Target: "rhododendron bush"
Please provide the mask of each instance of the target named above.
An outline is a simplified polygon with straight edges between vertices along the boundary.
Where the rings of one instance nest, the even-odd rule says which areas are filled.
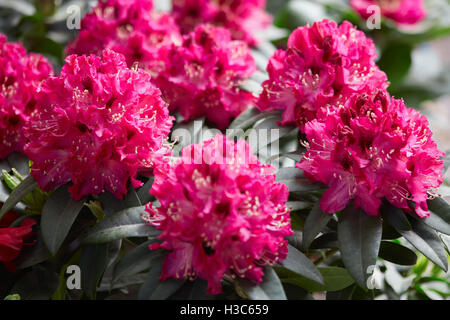
[[[0,80],[0,297],[8,299],[149,299],[156,300],[191,299],[272,300],[301,299],[444,299],[449,297],[450,203],[448,141],[448,118],[433,103],[450,95],[449,62],[441,62],[429,46],[449,43],[450,30],[439,11],[450,9],[448,4],[429,5],[426,1],[348,1],[140,0],[103,0],[84,7],[69,1],[47,1],[0,7]]]

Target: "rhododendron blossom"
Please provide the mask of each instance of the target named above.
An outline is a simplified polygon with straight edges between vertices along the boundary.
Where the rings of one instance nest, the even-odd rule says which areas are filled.
[[[45,57],[38,54],[32,53],[28,54],[20,43],[8,43],[6,36],[0,33],[0,143],[0,159],[5,158],[14,151],[22,152],[25,142],[25,138],[23,132],[23,126],[28,120],[35,108],[35,97],[36,91],[42,81],[54,72],[52,67]]]
[[[167,62],[164,57],[166,49],[174,43],[178,44],[182,41],[178,27],[173,19],[169,14],[156,12],[153,8],[153,2],[149,0],[128,1],[122,0],[108,0],[106,1],[99,1],[98,6],[94,8],[93,12],[88,14],[83,18],[79,35],[67,48],[67,54],[95,54],[100,55],[103,49],[108,48],[123,54],[126,58],[129,67],[138,62],[140,68],[144,68],[153,75],[157,75]]]
[[[400,24],[415,24],[421,21],[426,15],[426,11],[424,7],[424,0],[351,0],[350,4],[354,10],[358,12],[363,18],[367,19],[376,13],[373,9],[374,5],[379,7],[381,15],[393,20]]]
[[[150,81],[150,75],[143,70],[129,69],[123,55],[105,49],[101,57],[95,55],[83,56],[72,55],[68,57],[59,77],[51,77],[42,84],[37,96],[38,109],[27,129],[27,136],[30,141],[25,148],[26,153],[33,162],[31,173],[44,191],[49,191],[70,181],[74,184],[69,189],[73,197],[78,200],[83,196],[108,191],[120,199],[127,190],[127,181],[131,178],[132,186],[137,187],[142,184],[136,179],[138,170],[152,168],[164,159],[165,155],[172,151],[163,145],[171,128],[173,118],[169,116],[167,106],[161,98],[161,93]]]
[[[255,63],[246,44],[241,41],[232,41],[229,33],[226,29],[215,27],[211,25],[201,25],[190,34],[184,37],[182,46],[173,46],[168,56],[170,63],[166,69],[161,73],[156,82],[163,94],[164,98],[169,104],[171,110],[177,109],[186,120],[204,116],[220,129],[225,129],[232,119],[248,108],[255,99],[252,94],[238,88],[256,69]]]
[[[220,135],[199,145],[192,145],[183,149],[182,157],[165,172],[158,170],[150,193],[159,200],[160,207],[153,207],[151,203],[147,205],[147,222],[163,231],[159,237],[160,243],[149,245],[152,250],[161,249],[170,250],[164,261],[161,278],[191,279],[200,278],[208,281],[208,294],[217,294],[221,292],[221,281],[225,275],[245,278],[258,283],[262,280],[264,265],[272,265],[284,259],[287,255],[287,241],[283,238],[292,234],[289,211],[286,205],[289,189],[283,184],[275,182],[274,167],[260,163],[252,153],[248,144],[241,139],[236,143]],[[195,161],[198,157],[203,161]]]
[[[339,26],[333,21],[324,20],[315,23],[311,26],[299,27],[289,37],[287,50],[277,50],[270,60],[267,69],[270,78],[263,83],[263,91],[258,102],[258,108],[262,111],[269,111],[275,109],[284,110],[282,117],[282,124],[296,123],[302,131],[305,123],[316,118],[318,109],[336,106],[345,102],[351,95],[365,92],[372,88],[386,88],[388,84],[386,75],[376,65],[374,61],[376,57],[375,47],[371,39],[367,38],[362,31],[358,31],[350,22],[344,22]]]
[[[13,222],[20,217],[17,213],[10,211],[3,216],[0,220],[0,262],[2,262],[6,269],[12,272],[17,272],[16,267],[13,260],[17,259],[24,245],[33,245],[35,241],[31,241],[33,234],[32,227],[36,224],[35,220],[30,218],[24,219],[18,227],[10,227]]]
[[[242,40],[253,46],[259,42],[256,32],[262,32],[272,23],[272,18],[269,14],[265,12],[266,0],[173,0],[173,14],[183,33],[188,33],[194,30],[196,26],[205,23],[209,23],[229,29],[234,39],[238,40]]]
[[[354,97],[344,106],[327,113],[323,121],[314,120],[306,124],[305,131],[308,142],[304,143],[308,149],[302,160],[296,166],[304,171],[311,180],[322,182],[330,186],[321,198],[321,207],[325,212],[334,213],[344,209],[350,200],[354,199],[355,205],[371,215],[377,215],[383,198],[387,199],[391,204],[410,212],[410,204],[414,204],[416,214],[421,217],[429,216],[427,199],[435,197],[434,190],[442,184],[443,161],[439,158],[445,155],[438,150],[434,141],[426,118],[417,111],[406,107],[402,101],[388,96],[386,92],[380,91],[370,95],[366,94]]]

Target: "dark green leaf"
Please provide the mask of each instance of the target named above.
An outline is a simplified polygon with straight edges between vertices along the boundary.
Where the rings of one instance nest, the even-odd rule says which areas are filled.
[[[8,198],[4,203],[1,209],[0,210],[0,219],[2,218],[4,214],[14,208],[15,205],[20,201],[29,193],[35,189],[38,186],[36,181],[33,179],[31,175],[28,175],[19,185],[19,186],[12,191]]]
[[[305,221],[303,233],[302,247],[303,251],[307,251],[309,247],[312,242],[316,237],[324,228],[333,215],[323,212],[320,207],[320,202],[316,202],[316,203],[308,215]]]
[[[30,171],[29,166],[29,162],[28,158],[24,155],[20,153],[13,153],[8,156],[8,161],[9,165],[11,168],[15,168],[21,175],[25,177],[29,175]]]
[[[355,208],[351,202],[348,207],[343,211],[339,218],[338,227],[338,236],[339,246],[344,264],[350,273],[362,288],[367,288],[367,280],[369,277],[368,268],[375,265],[379,250],[382,232],[382,219],[378,216],[370,216],[361,210]]]
[[[158,236],[159,231],[145,223],[141,216],[145,211],[145,207],[137,207],[133,208],[130,208],[116,213],[109,217],[108,217],[101,221],[88,232],[84,240],[87,243],[104,243],[128,237],[143,237]]]
[[[313,249],[335,249],[339,247],[338,241],[337,238],[337,233],[335,232],[331,232],[322,235],[317,238],[311,243],[310,248]]]
[[[384,203],[380,210],[382,214],[383,219],[385,219],[392,226],[398,230],[408,231],[412,229],[411,225],[408,220],[407,218],[401,209],[395,207],[388,203]]]
[[[288,245],[289,252],[287,258],[280,263],[283,267],[296,273],[306,278],[323,284],[323,279],[320,273],[314,264],[301,252],[292,246]]]
[[[138,296],[138,300],[164,300],[168,298],[176,292],[185,282],[185,280],[178,280],[171,278],[164,281],[160,281],[159,278],[161,274],[162,266],[162,258],[154,260],[154,265],[151,269],[148,275],[147,279],[141,287]]]
[[[408,248],[393,242],[386,241],[382,241],[380,246],[379,257],[396,264],[403,265],[415,265],[417,261],[417,257],[416,253]]]
[[[283,283],[289,283],[303,288],[309,292],[336,291],[341,290],[349,286],[354,283],[354,279],[350,275],[346,269],[337,267],[323,267],[318,269],[323,278],[324,284],[320,284],[316,282],[309,279],[303,277],[285,268],[275,268],[280,278]]]
[[[408,73],[412,63],[411,53],[413,48],[410,44],[406,43],[396,42],[391,42],[383,51],[380,59],[378,62],[378,66],[387,74],[388,78],[391,83],[391,88],[394,88],[401,84],[403,80]]]
[[[49,252],[42,239],[41,232],[39,229],[36,232],[36,243],[32,246],[24,246],[20,256],[19,257],[16,262],[15,262],[18,268],[23,269],[33,266],[47,260],[51,257],[51,253]]]
[[[241,280],[241,284],[248,297],[252,300],[285,300],[287,299],[282,285],[280,280],[273,268],[269,267],[264,267],[264,276],[262,281],[259,285],[255,285],[245,280]]]
[[[301,192],[314,191],[322,189],[324,187],[320,184],[310,182],[304,175],[302,170],[296,168],[290,167],[292,168],[280,168],[276,175],[276,181],[284,184],[288,187],[290,192]]]
[[[423,219],[424,223],[436,230],[446,234],[450,236],[450,205],[445,200],[440,197],[428,201],[428,207],[431,212],[430,216]]]
[[[56,290],[58,288],[59,280],[58,274],[43,266],[36,266],[29,272],[24,275],[14,286],[10,292],[10,294],[19,294],[22,300],[48,300]]]
[[[69,232],[73,224],[84,205],[84,200],[78,201],[73,200],[68,190],[68,186],[62,186],[54,192],[52,194],[45,204],[42,212],[41,225],[42,235],[44,242],[52,255],[56,254]]]
[[[141,244],[128,253],[122,258],[119,261],[115,266],[114,269],[113,281],[115,282],[121,278],[139,273],[148,269],[152,266],[155,259],[158,259],[165,253],[161,250],[153,251],[149,249],[149,245],[155,241],[151,240]]]
[[[411,221],[413,229],[410,231],[404,231],[398,230],[403,237],[407,240],[418,250],[434,263],[442,269],[447,271],[448,265],[446,252],[444,246],[436,232],[426,225],[421,221]]]
[[[80,259],[81,279],[81,284],[83,292],[90,298],[95,300],[97,288],[103,275],[106,268],[107,260],[108,248],[107,244],[90,244],[84,246],[81,255]]]

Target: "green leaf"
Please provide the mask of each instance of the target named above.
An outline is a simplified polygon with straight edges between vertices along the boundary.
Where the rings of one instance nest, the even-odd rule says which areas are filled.
[[[10,167],[15,169],[24,177],[28,176],[30,172],[29,163],[29,159],[24,155],[20,153],[14,153],[10,154],[7,159]]]
[[[138,300],[164,300],[168,298],[176,292],[185,282],[185,280],[178,280],[171,278],[164,281],[160,281],[159,278],[161,274],[162,266],[162,258],[156,259],[154,265],[151,269],[148,275],[147,279],[141,287],[138,294]]]
[[[388,203],[384,203],[381,208],[380,210],[382,214],[383,219],[384,219],[392,226],[398,230],[408,231],[412,229],[411,225],[408,220],[407,218],[401,209],[395,207]]]
[[[337,238],[337,233],[335,232],[331,232],[322,235],[317,238],[311,243],[310,248],[313,249],[337,249],[339,246]]]
[[[30,271],[17,281],[14,286],[10,292],[10,294],[19,294],[22,300],[48,300],[53,294],[57,289],[59,282],[59,278],[58,274],[43,266],[36,266]]]
[[[2,218],[5,213],[9,211],[20,201],[29,193],[35,189],[38,186],[36,181],[33,179],[31,175],[25,178],[11,193],[8,198],[5,202],[0,210],[0,219]]]
[[[447,257],[446,253],[445,248],[438,235],[435,231],[426,225],[421,221],[417,221],[411,220],[412,227],[412,231],[404,231],[398,230],[402,236],[424,255],[443,270],[447,272],[448,266]]]
[[[289,250],[287,258],[280,263],[283,267],[296,273],[306,278],[322,284],[323,284],[323,279],[320,273],[316,267],[311,260],[307,258],[304,254],[292,246],[288,244],[288,250]]]
[[[290,192],[302,192],[315,191],[323,189],[323,186],[320,184],[311,182],[304,176],[303,171],[297,168],[289,167],[291,168],[280,168],[276,175],[276,181],[284,184],[288,187]]]
[[[318,269],[323,279],[324,284],[320,284],[311,280],[301,276],[287,269],[283,268],[276,268],[277,273],[283,283],[289,283],[297,286],[303,288],[309,292],[337,291],[348,287],[355,282],[351,276],[346,269],[337,267],[322,267]]]
[[[408,248],[393,242],[387,241],[382,241],[380,247],[379,253],[379,257],[390,262],[401,265],[415,265],[417,261],[417,257],[416,253]]]
[[[113,279],[113,283],[120,279],[129,276],[139,273],[148,269],[152,266],[155,260],[160,258],[165,253],[161,250],[150,250],[149,245],[154,242],[154,240],[150,240],[143,243],[129,252],[122,258],[117,263],[114,268]]]
[[[379,60],[377,64],[387,74],[388,78],[391,83],[390,89],[395,89],[395,87],[399,86],[408,73],[410,68],[412,64],[412,60],[411,55],[413,47],[409,43],[393,42],[386,47],[385,47]]]
[[[81,286],[84,293],[91,299],[95,299],[96,295],[97,288],[103,275],[106,268],[108,251],[108,247],[107,244],[90,244],[84,246],[82,250],[80,259],[81,279]]]
[[[233,133],[234,130],[244,130],[249,128],[262,119],[277,116],[281,116],[281,111],[279,110],[274,111],[270,112],[265,112],[261,113],[257,108],[253,107],[248,109],[239,115],[230,125],[227,130],[227,136],[230,137],[229,133]]]
[[[323,212],[320,207],[320,202],[316,202],[316,203],[306,218],[303,233],[302,247],[303,251],[307,251],[309,247],[312,242],[316,237],[324,228],[333,215]]]
[[[141,214],[145,213],[145,206],[137,207],[126,209],[116,213],[111,216],[106,218],[101,221],[88,232],[84,240],[85,243],[104,243],[119,239],[130,237],[156,237],[160,232],[151,226],[146,224],[141,216]]]
[[[368,268],[375,265],[380,245],[382,233],[382,219],[378,216],[370,216],[360,209],[355,209],[352,203],[343,211],[339,218],[337,233],[338,233],[339,248],[341,252],[343,263],[359,285],[363,288],[367,288],[367,280],[369,277]]]
[[[36,241],[33,246],[24,246],[22,250],[21,254],[14,264],[20,269],[25,269],[38,264],[49,259],[51,257],[51,253],[48,250],[43,241],[40,229],[35,232],[35,237]]]
[[[423,219],[424,223],[436,230],[445,234],[450,235],[450,205],[443,199],[439,197],[428,201],[428,207],[431,212],[429,217]]]
[[[286,300],[287,298],[280,280],[273,268],[269,267],[264,267],[264,276],[261,283],[259,285],[255,285],[249,281],[245,280],[241,280],[240,283],[250,300]]]
[[[47,247],[52,255],[56,254],[64,241],[77,217],[84,205],[84,200],[78,201],[73,200],[66,185],[59,188],[54,192],[52,194],[45,204],[42,213],[41,223],[42,237]]]
[[[13,295],[9,295],[4,298],[4,300],[21,300],[21,298],[19,294],[11,294]]]

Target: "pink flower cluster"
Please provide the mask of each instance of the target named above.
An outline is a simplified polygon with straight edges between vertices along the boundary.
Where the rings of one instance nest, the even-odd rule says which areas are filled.
[[[25,152],[33,162],[31,173],[44,191],[49,191],[70,181],[74,184],[69,188],[75,200],[90,194],[98,194],[106,190],[120,199],[127,190],[127,183],[130,178],[133,186],[138,187],[141,183],[135,179],[139,169],[151,168],[158,164],[171,150],[163,146],[172,125],[173,118],[169,116],[168,108],[161,98],[161,93],[150,81],[150,75],[142,70],[128,69],[124,56],[106,49],[100,57],[95,55],[83,56],[72,55],[68,57],[59,77],[52,77],[45,81],[37,94],[37,111],[26,130],[30,142],[25,146]]]
[[[252,94],[238,88],[256,69],[255,63],[246,44],[241,41],[232,41],[229,32],[225,29],[208,25],[200,25],[191,33],[184,37],[182,45],[178,46],[173,46],[168,55],[170,63],[155,82],[161,90],[165,100],[169,103],[171,111],[177,109],[183,117],[187,120],[204,116],[220,129],[225,129],[229,124],[232,118],[237,116],[254,102],[255,98]]]
[[[282,124],[296,123],[303,132],[304,124],[316,118],[319,109],[332,107],[343,103],[352,95],[362,93],[374,88],[387,88],[387,76],[375,65],[376,52],[372,40],[366,37],[363,32],[359,31],[349,22],[344,22],[339,26],[333,21],[324,20],[315,23],[311,26],[299,27],[289,37],[287,50],[278,50],[270,60],[267,69],[270,78],[263,83],[263,91],[258,102],[258,108],[262,111],[269,111],[275,109],[284,110],[282,118]]]
[[[266,0],[173,0],[173,15],[180,26],[183,33],[189,33],[197,26],[204,23],[209,23],[229,29],[234,39],[238,40],[242,40],[253,46],[258,44],[258,38],[255,32],[262,31],[270,25],[272,21],[271,17],[265,10]]]
[[[350,4],[354,10],[358,12],[365,20],[375,13],[370,7],[375,5],[379,7],[381,15],[390,19],[400,24],[415,24],[421,21],[426,15],[426,11],[424,7],[424,0],[351,0]]]
[[[316,119],[306,124],[305,131],[308,142],[304,143],[308,150],[296,166],[304,171],[311,180],[322,182],[330,186],[321,198],[321,207],[325,212],[334,213],[344,209],[350,200],[354,200],[355,206],[360,207],[369,215],[377,215],[382,198],[386,198],[391,204],[410,212],[409,201],[415,204],[414,210],[418,216],[425,217],[429,215],[427,199],[435,196],[433,190],[442,184],[443,161],[439,158],[445,155],[438,150],[435,142],[431,139],[432,133],[429,129],[427,119],[416,110],[405,107],[403,101],[392,98],[385,91],[381,90],[373,93],[354,96],[342,107],[334,109],[321,117],[322,121]]]
[[[95,54],[100,55],[103,49],[107,48],[123,54],[126,58],[129,68],[135,63],[139,63],[139,67],[144,68],[153,75],[157,74],[164,66],[167,61],[164,57],[166,49],[174,43],[178,45],[181,41],[181,36],[177,25],[172,17],[168,14],[156,12],[153,8],[153,2],[149,0],[130,1],[126,0],[108,0],[100,1],[97,7],[83,18],[81,31],[78,36],[67,48],[67,54]]]
[[[42,81],[53,73],[52,67],[45,57],[38,54],[31,53],[27,55],[26,51],[20,43],[8,43],[6,36],[0,33],[0,138],[0,159],[4,158],[13,152],[22,152],[25,144],[25,139],[22,128],[29,118],[35,109],[35,97],[36,91]]]
[[[284,259],[287,255],[287,242],[284,237],[292,234],[289,211],[286,207],[288,196],[288,188],[283,184],[275,182],[274,168],[260,163],[252,153],[247,143],[242,140],[235,143],[219,135],[201,145],[192,145],[183,149],[182,157],[166,173],[158,170],[151,192],[159,201],[161,207],[153,208],[151,203],[147,205],[148,223],[163,231],[159,238],[163,242],[149,246],[151,250],[162,249],[170,250],[163,264],[161,280],[169,278],[184,279],[193,279],[197,277],[208,281],[208,294],[217,294],[221,292],[221,281],[225,274],[235,277],[243,277],[259,283],[263,275],[262,265],[271,265]]]

